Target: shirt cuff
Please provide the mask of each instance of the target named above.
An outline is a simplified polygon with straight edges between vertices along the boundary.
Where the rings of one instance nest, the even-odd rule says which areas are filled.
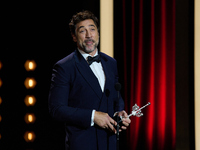
[[[119,112],[118,111],[114,113],[113,117],[115,117]]]
[[[95,110],[92,111],[91,120],[91,126],[94,126],[94,118]]]

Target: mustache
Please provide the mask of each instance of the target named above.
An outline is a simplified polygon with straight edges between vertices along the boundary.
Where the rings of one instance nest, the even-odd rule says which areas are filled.
[[[92,43],[96,42],[92,39],[86,39],[88,40],[84,40],[84,42],[94,42]]]

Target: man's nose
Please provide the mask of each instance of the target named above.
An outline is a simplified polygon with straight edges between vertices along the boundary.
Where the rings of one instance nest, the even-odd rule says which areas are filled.
[[[91,35],[90,31],[86,31],[86,37],[90,38],[91,36]]]

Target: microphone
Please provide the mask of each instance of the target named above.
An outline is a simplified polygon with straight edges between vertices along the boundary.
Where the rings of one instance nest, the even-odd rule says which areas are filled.
[[[121,85],[118,81],[115,85],[115,87],[116,91],[120,91],[121,89]]]
[[[115,85],[115,89],[118,93],[118,100],[119,98],[119,92],[121,89],[121,85],[118,81]]]

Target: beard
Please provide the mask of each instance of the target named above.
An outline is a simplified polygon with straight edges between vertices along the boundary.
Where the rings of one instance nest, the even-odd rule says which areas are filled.
[[[89,54],[90,53],[94,51],[97,47],[99,43],[99,40],[98,40],[95,42],[94,40],[90,39],[86,40],[81,44],[79,41],[79,45],[80,47],[84,52]],[[89,42],[93,42],[90,44],[86,44]]]

